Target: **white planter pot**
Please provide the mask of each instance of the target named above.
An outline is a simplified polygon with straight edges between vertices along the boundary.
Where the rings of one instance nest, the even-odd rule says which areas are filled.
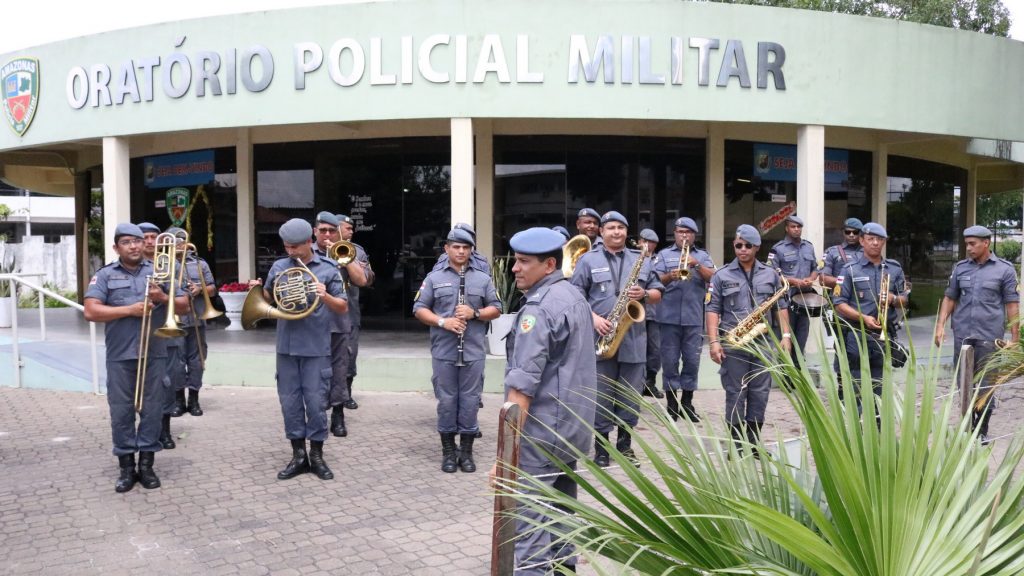
[[[220,295],[224,303],[226,311],[225,315],[231,322],[225,329],[229,331],[239,331],[243,330],[241,320],[241,312],[247,292],[221,292]]]
[[[506,356],[506,344],[505,337],[512,331],[516,314],[502,314],[497,319],[490,321],[490,329],[487,334],[487,339],[489,354],[497,356]]]
[[[12,297],[0,297],[0,328],[10,328],[12,325],[12,309],[14,298]]]

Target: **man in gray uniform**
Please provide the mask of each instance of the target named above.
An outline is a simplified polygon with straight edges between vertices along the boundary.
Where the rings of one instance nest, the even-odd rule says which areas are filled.
[[[716,270],[709,254],[695,246],[696,235],[699,230],[694,220],[688,217],[680,217],[675,223],[673,245],[661,251],[655,270],[665,288],[662,301],[658,306],[657,320],[661,337],[660,349],[663,368],[663,384],[667,399],[667,411],[673,420],[678,420],[680,404],[684,415],[693,422],[699,422],[699,417],[692,402],[694,393],[697,389],[700,359],[703,342],[704,306],[708,282]],[[688,272],[685,276],[680,271],[684,246],[689,246],[689,255],[686,261]],[[681,398],[676,399],[681,390]]]
[[[808,240],[802,240],[803,220],[794,214],[785,218],[786,237],[772,246],[768,256],[768,265],[781,270],[790,285],[789,297],[792,298],[795,294],[813,291],[812,285],[818,277],[817,260],[813,246]],[[796,308],[791,300],[789,309],[790,325],[795,342],[792,352],[793,362],[797,362],[796,347],[803,351],[809,334],[810,318],[805,308]]]
[[[663,393],[657,389],[657,375],[661,368],[660,347],[660,331],[656,319],[658,305],[647,303],[645,307],[645,323],[647,331],[647,346],[646,375],[643,392],[643,396],[653,396],[659,399],[664,397]],[[656,269],[659,259],[657,248],[659,239],[656,233],[648,228],[644,228],[639,235],[639,242],[645,246],[648,260],[652,269]]]
[[[165,387],[166,393],[163,405],[162,425],[160,439],[161,444],[164,449],[175,449],[176,447],[170,428],[171,418],[181,416],[185,410],[184,401],[180,406],[176,400],[179,390],[183,401],[186,384],[185,336],[183,318],[189,314],[178,315],[177,324],[183,328],[183,336],[167,338],[165,342],[167,353],[167,369],[165,381]],[[184,253],[187,234],[183,229],[176,227],[169,227],[164,232],[174,236],[176,244],[176,252],[175,283],[179,276],[184,281]],[[185,286],[183,282],[179,289],[185,292]]]
[[[506,400],[517,403],[521,409],[522,440],[519,456],[519,468],[533,477],[535,482],[543,483],[573,497],[577,494],[577,483],[562,474],[544,452],[549,453],[575,470],[577,451],[584,452],[593,438],[589,424],[594,418],[596,368],[590,307],[577,290],[561,274],[561,248],[566,240],[557,232],[543,228],[532,228],[513,235],[510,241],[516,262],[513,268],[517,288],[524,292],[523,304],[506,343],[508,362],[505,373]],[[546,531],[531,528],[547,520],[542,514],[523,508],[518,511],[524,518],[516,524],[515,562],[517,575],[549,575],[559,564],[573,571],[575,566],[574,549],[568,545],[554,543],[557,537]],[[496,465],[491,470],[492,482],[497,472]]]
[[[592,248],[603,242],[600,232],[600,228],[601,216],[597,211],[591,208],[583,208],[578,211],[576,223],[577,233],[587,236],[591,240]]]
[[[861,220],[852,217],[845,220],[842,232],[845,243],[829,247],[825,252],[818,269],[820,282],[827,289],[825,293],[829,300],[838,295],[840,290],[837,286],[836,282],[846,264],[858,257],[861,251],[860,240],[860,235],[863,225]],[[823,313],[824,325],[826,331],[830,334],[834,331],[834,313],[832,307],[828,307]]]
[[[171,283],[162,286],[148,282],[153,273],[152,263],[143,257],[143,232],[135,224],[121,223],[115,227],[114,247],[118,260],[98,270],[91,280],[84,296],[85,318],[90,321],[105,323],[107,394],[114,455],[118,457],[120,473],[115,485],[115,492],[127,492],[139,481],[147,490],[159,487],[161,482],[153,470],[154,454],[162,449],[159,440],[163,407],[167,391],[165,387],[166,365],[166,342],[154,335],[157,328],[162,326],[171,307],[179,311],[186,310],[187,301],[182,292],[176,291],[174,300],[165,291]],[[143,316],[148,312],[144,302],[148,292],[151,327],[148,349],[140,352],[146,360],[142,409],[137,422],[134,404]],[[135,469],[135,452],[139,452],[138,474]]]
[[[361,326],[360,289],[372,286],[375,279],[375,274],[369,261],[368,254],[362,246],[351,241],[354,235],[354,222],[348,215],[338,214],[340,239],[352,243],[356,249],[355,261],[361,269],[362,275],[361,280],[355,266],[347,266],[348,278],[345,278],[349,303],[349,319],[351,327],[348,343],[350,351],[346,383],[348,390],[348,399],[342,404],[345,408],[354,410],[359,407],[352,394],[353,381],[357,373],[356,363],[359,349],[359,341]]]
[[[203,383],[203,378],[208,350],[206,332],[206,321],[202,318],[206,311],[206,298],[201,291],[205,283],[206,295],[211,298],[217,295],[216,282],[208,263],[193,252],[186,257],[185,280],[186,286],[182,287],[190,294],[191,313],[181,315],[181,326],[186,332],[184,339],[185,388],[176,391],[176,412],[180,410],[194,416],[202,416],[203,412],[198,399]],[[189,391],[186,403],[185,387]]]
[[[487,323],[499,316],[501,307],[490,275],[473,267],[469,260],[474,244],[473,237],[463,229],[453,228],[447,238],[445,249],[450,261],[443,269],[427,274],[417,294],[413,308],[415,317],[430,328],[433,375],[432,381],[437,403],[437,427],[442,443],[442,472],[451,473],[461,468],[463,472],[474,472],[476,468],[472,455],[473,442],[479,429],[477,417],[481,393],[480,386],[485,360],[484,346]],[[456,433],[461,436],[459,446],[455,444]]]
[[[603,243],[580,258],[571,280],[591,306],[593,326],[597,338],[615,333],[616,325],[608,319],[621,295],[641,303],[656,303],[660,301],[663,288],[648,261],[643,261],[636,284],[626,285],[635,264],[641,259],[641,251],[625,248],[628,226],[626,218],[618,212],[611,211],[602,215],[601,228]],[[643,385],[646,360],[646,326],[642,321],[629,327],[616,353],[610,358],[597,361],[597,388],[598,406],[595,417],[594,428],[606,441],[618,420],[633,428],[638,421],[638,406],[632,397],[624,393],[624,387],[630,387],[639,394]],[[616,449],[631,459],[635,459],[631,444],[631,434],[620,425],[616,441]],[[603,442],[596,441],[594,462],[601,466],[607,466],[611,460]]]
[[[726,395],[725,417],[734,439],[741,440],[745,426],[747,439],[752,443],[756,443],[765,420],[765,413],[771,385],[771,377],[760,359],[750,352],[731,346],[723,340],[725,334],[738,325],[758,308],[775,296],[782,287],[782,282],[775,270],[755,259],[761,243],[760,233],[752,226],[745,224],[738,227],[733,245],[736,259],[713,274],[708,290],[709,301],[707,305],[706,320],[711,359],[722,367],[719,372]],[[783,294],[772,308],[777,308],[782,333],[781,344],[786,353],[792,349],[786,298]],[[772,346],[763,336],[753,341],[754,345],[768,348]],[[770,308],[761,321],[771,323]]]
[[[480,271],[490,274],[491,270],[490,265],[485,257],[476,251],[474,247],[471,253],[469,262],[471,266]],[[448,265],[449,255],[445,252],[440,254],[437,261],[431,271],[437,271],[442,269]],[[475,244],[476,234],[475,229],[469,224],[460,222],[455,224],[452,228],[463,230],[469,233]]]
[[[994,340],[1003,338],[1009,321],[1010,342],[1019,343],[1019,293],[1017,276],[1013,265],[990,252],[991,231],[983,226],[971,226],[964,231],[967,258],[958,262],[954,267],[942,302],[934,335],[935,345],[941,346],[945,337],[945,324],[952,314],[954,364],[958,364],[961,346],[966,343],[975,347],[975,376],[984,370],[986,360],[995,349]],[[987,443],[988,425],[994,407],[991,394],[982,410],[974,412],[972,425],[977,428],[982,443]],[[993,383],[993,376],[988,374],[977,392],[982,395]]]
[[[144,244],[143,249],[144,258],[152,262],[154,256],[156,239],[161,231],[156,225],[148,222],[143,222],[138,224],[138,226],[143,233]]]
[[[265,298],[271,302],[275,284],[282,273],[292,268],[303,266],[314,276],[315,296],[321,300],[312,313],[301,319],[277,320],[276,369],[277,388],[285,426],[285,433],[293,448],[293,458],[277,476],[282,481],[312,470],[322,480],[333,479],[333,474],[323,459],[323,445],[328,433],[326,401],[331,382],[330,349],[330,332],[333,316],[347,313],[348,302],[336,264],[314,254],[311,243],[312,227],[305,220],[291,219],[280,227],[279,233],[288,257],[277,260],[272,266],[263,289]],[[307,293],[307,306],[313,303],[313,294]],[[306,438],[311,442],[307,457]],[[251,285],[261,284],[257,279]]]

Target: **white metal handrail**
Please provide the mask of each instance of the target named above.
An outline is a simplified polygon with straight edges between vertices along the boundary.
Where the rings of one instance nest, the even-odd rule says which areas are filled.
[[[12,338],[12,350],[15,369],[15,384],[17,388],[21,388],[21,370],[23,366],[19,348],[18,323],[17,311],[18,307],[18,302],[16,286],[20,284],[39,293],[39,309],[41,340],[45,341],[46,337],[45,306],[45,300],[44,296],[48,296],[84,313],[84,307],[79,303],[72,301],[53,291],[26,280],[25,277],[35,277],[46,276],[42,273],[18,273],[16,274],[0,274],[0,283],[5,281],[9,282],[11,296]],[[91,360],[93,393],[100,395],[97,348],[96,323],[90,321],[90,352]]]

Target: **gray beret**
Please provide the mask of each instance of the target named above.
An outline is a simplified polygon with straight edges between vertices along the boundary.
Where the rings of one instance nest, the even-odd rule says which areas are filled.
[[[309,222],[302,219],[294,218],[289,220],[280,227],[279,231],[279,235],[284,243],[295,245],[304,243],[310,240],[312,235],[312,227]]]
[[[187,239],[187,232],[183,229],[179,227],[173,226],[168,228],[163,232],[174,235],[177,239],[182,240]]]
[[[145,233],[155,233],[160,234],[160,229],[156,225],[148,222],[143,222],[138,224],[138,228],[140,229]]]
[[[122,236],[131,236],[139,238],[143,238],[144,235],[142,229],[138,225],[128,222],[124,223],[119,223],[116,227],[114,237],[115,241]]]
[[[346,223],[352,225],[354,224],[353,220],[349,216],[342,214],[336,214],[335,216],[339,223]]]
[[[748,224],[741,224],[736,231],[736,236],[755,246],[761,246],[761,238],[760,234],[756,228]]]
[[[965,238],[967,237],[990,238],[992,235],[992,231],[984,226],[979,225],[971,226],[964,230],[963,235]]]
[[[475,247],[475,241],[472,235],[465,230],[458,228],[453,228],[449,233],[447,237],[447,243],[458,243],[470,245]]]
[[[324,211],[320,211],[316,217],[316,221],[325,223],[335,227],[339,225],[339,220],[334,214]]]
[[[681,217],[675,221],[675,226],[690,229],[695,233],[699,232],[698,226],[694,220],[688,217]]]
[[[844,227],[860,231],[863,229],[863,225],[862,221],[857,218],[851,218],[846,219],[844,223]]]
[[[565,245],[567,238],[556,230],[540,227],[535,227],[516,233],[510,240],[510,245],[513,251],[521,254],[532,255],[541,255],[551,253],[559,250]]]
[[[596,220],[600,221],[601,218],[597,211],[591,208],[583,208],[578,212],[577,217],[590,217]]]
[[[564,236],[567,241],[571,236],[570,232],[566,228],[562,226],[555,226],[551,229],[558,232]]]
[[[657,242],[659,241],[658,235],[652,230],[648,228],[642,229],[639,235],[641,239],[648,241]]]
[[[600,224],[603,225],[609,222],[613,221],[621,223],[628,228],[629,225],[627,219],[620,213],[616,211],[609,211],[602,216],[600,220]]]
[[[790,214],[785,220],[785,221],[794,223],[802,227],[804,226],[803,219],[798,216],[794,214]]]
[[[474,228],[470,224],[466,223],[460,223],[455,223],[454,228],[463,230],[469,232],[475,240],[476,234]]]
[[[867,222],[863,227],[861,231],[863,235],[872,235],[887,239],[887,233],[885,228],[881,224],[873,222]]]

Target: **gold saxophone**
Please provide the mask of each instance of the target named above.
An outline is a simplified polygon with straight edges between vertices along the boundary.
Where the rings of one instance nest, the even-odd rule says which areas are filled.
[[[742,347],[767,332],[769,328],[765,318],[772,306],[789,291],[789,285],[783,274],[778,273],[782,285],[780,289],[743,319],[733,328],[726,333],[723,338],[727,343],[734,347]]]
[[[647,256],[646,246],[644,246],[626,281],[612,310],[606,318],[612,323],[612,330],[609,334],[599,337],[596,347],[596,352],[599,359],[608,359],[615,355],[624,337],[633,323],[645,322],[645,308],[638,301],[629,299],[628,290],[637,282],[642,267]]]

